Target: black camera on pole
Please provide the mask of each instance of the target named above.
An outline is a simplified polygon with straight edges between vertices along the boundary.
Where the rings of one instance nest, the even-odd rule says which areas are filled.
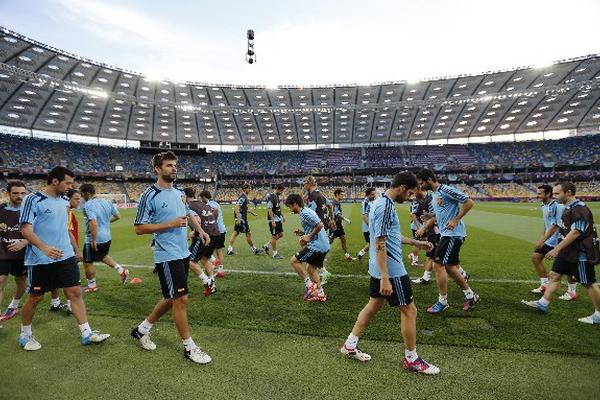
[[[256,55],[254,51],[254,31],[250,28],[247,32],[247,46],[248,46],[246,54],[246,60],[249,64],[253,64],[256,60]]]

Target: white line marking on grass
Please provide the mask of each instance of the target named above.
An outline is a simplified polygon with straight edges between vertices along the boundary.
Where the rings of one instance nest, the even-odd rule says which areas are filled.
[[[225,272],[232,273],[258,275],[281,276],[297,276],[296,272],[274,271],[246,270],[232,269],[225,269]],[[528,280],[508,279],[486,278],[471,278],[469,281],[487,283],[507,283],[524,284],[539,283],[539,280]],[[368,279],[370,275],[342,274],[332,274],[332,277],[346,279]],[[154,268],[154,266],[142,265],[138,265],[122,264],[125,266],[131,268],[138,268],[149,269]],[[415,279],[419,277],[411,277],[411,279]]]

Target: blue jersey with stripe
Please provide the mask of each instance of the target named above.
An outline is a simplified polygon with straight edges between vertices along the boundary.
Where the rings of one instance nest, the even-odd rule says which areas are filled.
[[[564,209],[564,206],[556,202],[556,200],[552,200],[550,203],[542,205],[542,210],[545,228],[545,232],[547,232],[554,226],[560,226],[560,223]],[[545,244],[551,247],[555,247],[558,243],[558,241],[560,234],[557,229],[556,233],[546,240]]]
[[[142,195],[138,206],[134,225],[153,224],[158,224],[170,221],[178,217],[196,215],[189,208],[185,202],[186,197],[184,192],[178,188],[164,189],[155,184],[147,189]],[[187,244],[187,226],[172,228],[153,234],[154,252],[155,263],[159,263],[187,258],[190,255]]]
[[[98,226],[97,239],[97,243],[105,243],[111,240],[110,221],[113,216],[118,216],[119,213],[116,207],[113,203],[106,199],[92,198],[84,204],[83,211],[86,228],[86,237],[85,239],[86,243],[91,243],[92,240],[89,221],[95,220]]]
[[[315,226],[322,222],[317,213],[308,207],[304,207],[300,213],[300,220],[305,234],[308,235],[314,230]],[[323,227],[318,233],[307,245],[308,248],[316,251],[324,253],[329,251],[330,247],[326,232],[325,231],[325,227]]]
[[[362,201],[361,206],[361,216],[366,215],[368,216],[371,208],[372,202],[367,198],[366,198]],[[362,233],[369,232],[369,225],[363,221],[362,224]]]
[[[369,273],[373,278],[381,279],[381,273],[378,266],[376,256],[376,238],[386,237],[387,259],[388,274],[390,278],[405,276],[407,272],[403,263],[402,248],[402,239],[399,219],[396,210],[394,203],[386,194],[373,202],[370,210],[369,217],[370,246],[369,253]]]
[[[207,204],[214,209],[218,210],[218,212],[217,223],[220,234],[227,233],[226,227],[224,223],[222,211],[220,205],[216,201],[211,199],[212,200],[209,200]]]
[[[30,244],[27,246],[25,254],[25,265],[37,265],[54,263],[74,257],[75,253],[71,243],[68,227],[68,216],[69,200],[61,196],[56,197],[50,196],[42,192],[28,194],[24,199],[19,221],[20,225],[29,224],[33,225],[33,231],[46,245],[57,248],[63,251],[63,256],[58,259],[53,259],[47,256],[38,248]]]
[[[470,198],[465,193],[454,187],[444,184],[440,184],[435,192],[433,190],[431,204],[433,208],[441,236],[454,237],[466,237],[466,228],[462,218],[454,229],[449,229],[446,227],[449,221],[453,219],[459,214],[461,205],[463,203]]]

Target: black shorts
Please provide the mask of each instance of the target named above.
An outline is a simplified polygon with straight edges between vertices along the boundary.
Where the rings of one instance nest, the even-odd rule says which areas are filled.
[[[554,249],[555,248],[546,244],[545,244],[540,248],[536,248],[534,249],[534,253],[540,254],[545,256],[548,252]]]
[[[283,226],[281,221],[275,222],[275,226],[274,228],[269,220],[268,222],[269,230],[272,236],[279,235],[277,234],[283,233]]]
[[[295,258],[302,262],[305,262],[315,267],[319,268],[323,267],[324,260],[327,252],[321,252],[311,249],[304,247],[300,252],[296,253]]]
[[[368,245],[370,242],[370,232],[363,232],[363,235],[366,242]]]
[[[24,265],[24,259],[18,260],[0,260],[0,275],[12,275],[16,277],[23,276],[27,274],[27,269]]]
[[[559,274],[567,275],[571,277],[582,284],[592,284],[596,282],[595,269],[594,265],[586,261],[572,262],[568,262],[558,256],[554,261],[552,268],[552,271]]]
[[[329,239],[332,240],[339,237],[345,236],[345,232],[341,222],[337,224],[336,225],[336,229],[334,230],[330,230],[329,233]]]
[[[250,233],[250,228],[247,220],[246,219],[242,219],[241,221],[240,219],[240,224],[234,224],[234,228],[235,232],[242,233]]]
[[[433,257],[434,262],[445,266],[452,265],[460,265],[459,252],[465,238],[459,237],[451,237],[445,236],[441,237]]]
[[[91,243],[85,243],[83,249],[83,259],[84,263],[90,264],[94,262],[98,262],[108,255],[110,249],[111,241],[103,243],[97,243],[97,251],[93,251]]]
[[[438,234],[427,235],[427,241],[432,242],[433,246],[432,250],[431,250],[426,253],[426,257],[433,259],[440,240],[440,235]]]
[[[189,258],[174,260],[155,264],[158,275],[163,296],[166,299],[177,298],[188,294],[188,288],[187,283],[189,271]]]
[[[27,266],[29,282],[27,292],[34,296],[38,296],[42,295],[46,292],[55,289],[79,286],[80,276],[79,268],[75,257],[53,263]]]
[[[226,233],[221,233],[220,235],[215,237],[214,248],[215,249],[221,249],[225,247],[225,243]],[[211,240],[212,242],[212,237]]]
[[[383,296],[380,292],[380,279],[373,277],[370,278],[369,294],[371,298],[385,298],[391,307],[410,305],[413,301],[413,296],[410,278],[407,274],[400,277],[389,278],[390,282],[392,286],[393,292],[390,296]]]
[[[215,243],[220,240],[220,236],[210,236],[210,241],[209,245],[204,245],[202,241],[197,234],[193,239],[191,245],[189,249],[190,253],[190,259],[197,263],[200,259],[204,258],[209,259],[212,255],[215,249]]]
[[[416,232],[417,234],[417,230],[415,229],[414,229],[411,228],[413,238],[416,239],[417,239]]]

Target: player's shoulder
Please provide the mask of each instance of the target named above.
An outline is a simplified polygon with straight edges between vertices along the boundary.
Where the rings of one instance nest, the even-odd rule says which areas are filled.
[[[37,191],[39,192],[33,192],[25,196],[23,202],[37,202],[42,201],[48,198],[46,195],[41,192]]]

